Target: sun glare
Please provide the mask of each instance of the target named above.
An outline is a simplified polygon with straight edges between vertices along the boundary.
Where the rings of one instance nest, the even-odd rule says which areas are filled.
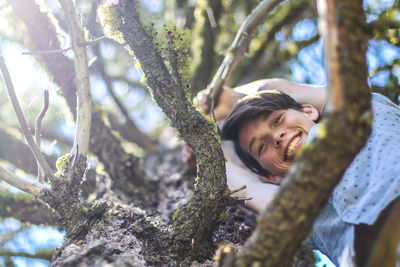
[[[22,47],[16,44],[7,41],[3,41],[1,51],[9,71],[13,83],[17,94],[21,94],[30,89],[34,87],[44,88],[48,88],[51,86],[49,81],[46,75],[42,72],[38,71],[39,68],[34,60],[32,56],[26,55],[22,55],[24,51]]]

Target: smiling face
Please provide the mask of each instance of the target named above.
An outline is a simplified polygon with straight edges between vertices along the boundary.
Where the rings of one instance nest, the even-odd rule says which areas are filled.
[[[292,109],[280,110],[275,111],[266,118],[264,116],[260,116],[243,124],[240,128],[238,136],[241,149],[250,154],[261,166],[274,175],[284,175],[291,166],[300,148],[306,141],[310,129],[315,123],[319,116],[318,112],[312,105],[302,105],[303,112]]]

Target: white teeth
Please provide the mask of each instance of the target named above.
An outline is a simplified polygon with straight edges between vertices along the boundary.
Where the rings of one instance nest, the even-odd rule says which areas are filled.
[[[287,151],[286,156],[287,157],[291,157],[293,153],[295,148],[300,140],[300,136],[299,136],[295,138],[294,138],[290,144]]]

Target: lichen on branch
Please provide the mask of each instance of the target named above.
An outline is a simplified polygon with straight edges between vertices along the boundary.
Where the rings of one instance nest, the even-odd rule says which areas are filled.
[[[166,32],[168,37],[163,41],[159,39],[158,35],[163,35],[155,28],[155,24],[142,19],[141,11],[137,1],[120,1],[108,1],[101,8],[99,14],[104,16],[106,14],[113,17],[102,17],[101,21],[109,33],[113,33],[117,38],[122,36],[128,50],[132,52],[139,63],[144,74],[150,91],[156,103],[160,106],[182,138],[193,150],[197,159],[197,167],[199,180],[192,199],[175,217],[175,236],[177,247],[181,254],[186,256],[192,252],[196,252],[199,258],[203,258],[210,256],[210,239],[212,230],[219,215],[223,210],[229,200],[229,192],[226,183],[224,156],[217,137],[218,136],[215,124],[207,120],[195,110],[188,99],[184,84],[180,81],[182,77],[178,67],[184,67],[179,56],[180,50],[186,51],[184,47],[176,47],[171,42],[183,42],[185,34],[178,34],[179,30],[174,27]],[[171,58],[179,59],[175,62],[171,62]],[[167,56],[162,54],[167,51]]]

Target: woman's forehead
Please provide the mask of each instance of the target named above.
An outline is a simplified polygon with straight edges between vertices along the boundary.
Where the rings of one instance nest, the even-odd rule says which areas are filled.
[[[244,125],[244,124],[248,124],[250,122],[258,122],[265,121],[272,117],[275,114],[284,111],[288,111],[284,109],[279,109],[281,110],[266,111],[253,117],[248,119],[241,127],[245,126]]]

